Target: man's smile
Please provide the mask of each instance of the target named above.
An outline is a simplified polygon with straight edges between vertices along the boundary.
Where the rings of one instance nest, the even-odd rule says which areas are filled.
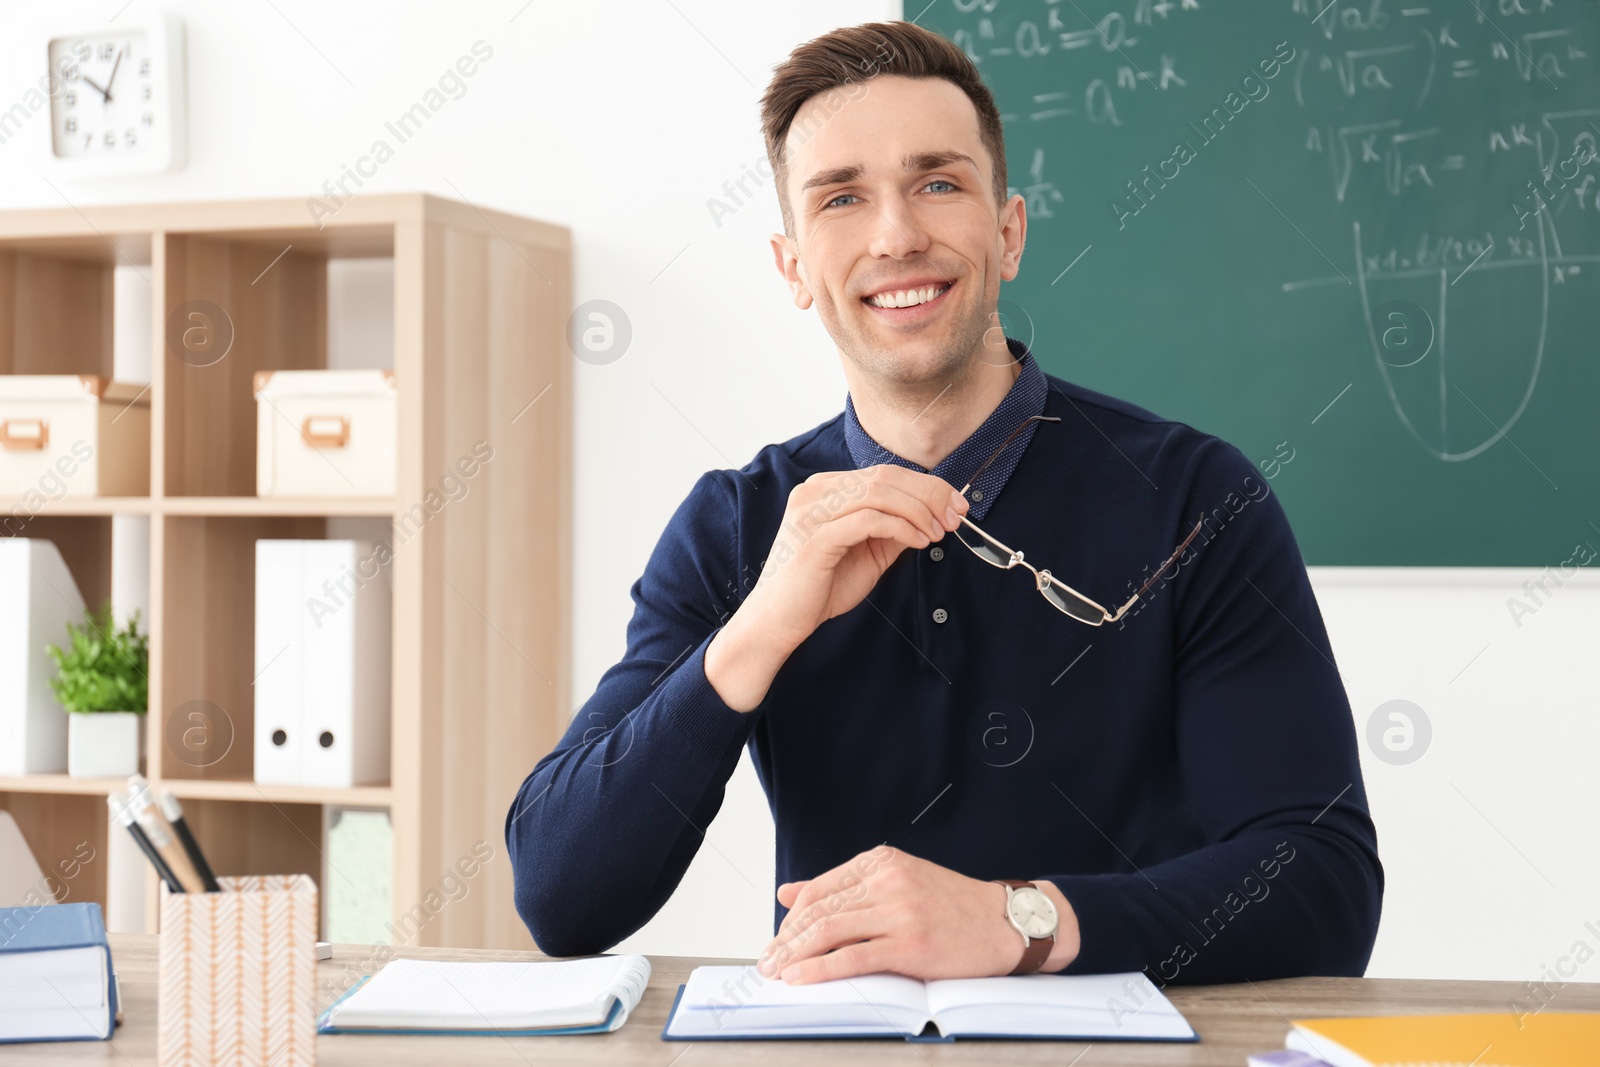
[[[886,289],[862,298],[862,302],[869,310],[895,323],[908,323],[930,318],[937,312],[956,283],[939,280],[931,280],[893,289]]]

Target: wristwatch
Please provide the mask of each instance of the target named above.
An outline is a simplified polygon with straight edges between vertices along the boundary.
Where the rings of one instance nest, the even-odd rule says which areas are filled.
[[[994,880],[1007,888],[1005,915],[1010,924],[1021,934],[1025,947],[1024,955],[1010,974],[1015,975],[1034,973],[1042,967],[1052,951],[1059,922],[1059,916],[1053,901],[1031,882],[1019,880]]]

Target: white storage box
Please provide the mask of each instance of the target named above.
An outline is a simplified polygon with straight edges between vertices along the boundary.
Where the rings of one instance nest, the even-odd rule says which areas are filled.
[[[95,375],[0,375],[0,496],[32,498],[34,493],[46,500],[99,496],[145,496],[150,488],[150,394],[148,385],[112,382]]]
[[[65,772],[67,765],[68,716],[55,697],[48,681],[55,676],[55,665],[45,650],[45,645],[68,646],[67,622],[81,623],[84,605],[78,589],[55,543],[41,539],[0,537],[0,775]]]
[[[396,392],[392,370],[282,370],[257,372],[253,382],[257,408],[257,494],[261,497],[330,496],[392,496],[396,488]]]
[[[390,712],[390,592],[377,548],[372,542],[348,540],[262,540],[256,542],[255,603],[254,771],[256,783],[337,787],[386,782],[389,778]]]

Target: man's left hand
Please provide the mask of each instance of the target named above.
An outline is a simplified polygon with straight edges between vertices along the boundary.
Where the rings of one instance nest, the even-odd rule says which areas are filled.
[[[777,900],[790,910],[757,966],[762,976],[799,984],[887,971],[922,979],[981,977],[1009,974],[1025,951],[1021,935],[1005,917],[1006,888],[994,882],[974,879],[885,845],[868,851],[814,879],[780,885]],[[1043,969],[1051,972],[1065,967],[1077,955],[1078,927],[1071,907],[1054,884],[1040,880],[1039,887],[1053,900],[1061,917],[1056,946]]]

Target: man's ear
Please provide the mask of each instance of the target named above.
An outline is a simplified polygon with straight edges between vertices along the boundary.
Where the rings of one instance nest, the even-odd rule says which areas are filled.
[[[796,246],[792,239],[785,234],[773,233],[770,238],[776,267],[791,290],[795,304],[801,310],[806,310],[812,305],[813,301]]]
[[[1000,275],[1003,281],[1013,280],[1019,272],[1025,239],[1027,221],[1024,196],[1018,194],[1011,197],[1000,213],[1000,226],[998,235],[1000,255]]]

